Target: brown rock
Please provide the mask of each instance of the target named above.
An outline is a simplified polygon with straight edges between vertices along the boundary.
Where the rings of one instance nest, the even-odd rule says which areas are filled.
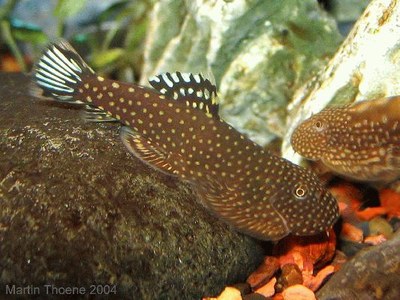
[[[78,109],[56,103],[34,99],[29,95],[27,89],[30,79],[25,75],[0,73],[0,296],[4,292],[5,284],[40,286],[43,293],[43,285],[88,287],[93,283],[117,285],[117,298],[152,299],[190,299],[220,292],[226,284],[244,281],[246,277],[263,259],[261,246],[252,239],[236,232],[215,218],[200,204],[188,186],[171,177],[154,171],[128,153],[120,141],[118,124],[85,123],[80,117]]]
[[[376,299],[395,300],[399,299],[400,291],[400,230],[394,234],[392,239],[379,245],[369,247],[358,252],[353,258],[343,265],[339,271],[330,278],[317,294],[318,300],[324,300],[333,299],[337,300],[358,299]]]
[[[275,257],[270,256],[266,256],[264,259],[263,263],[248,277],[247,281],[250,285],[253,290],[254,290],[260,287],[268,282],[279,268],[279,260]]]
[[[299,267],[295,264],[286,264],[280,268],[282,272],[278,279],[277,289],[280,291],[285,289],[290,286],[303,283],[303,278],[302,273]]]

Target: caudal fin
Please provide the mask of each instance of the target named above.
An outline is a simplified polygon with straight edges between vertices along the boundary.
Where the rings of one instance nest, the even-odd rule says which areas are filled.
[[[40,96],[51,97],[59,101],[66,102],[82,103],[79,101],[73,99],[77,88],[81,83],[86,75],[91,75],[95,73],[84,61],[68,42],[63,40],[56,43],[50,44],[45,50],[37,63],[35,64],[33,72],[33,79],[35,86],[31,88],[31,93],[35,96]]]

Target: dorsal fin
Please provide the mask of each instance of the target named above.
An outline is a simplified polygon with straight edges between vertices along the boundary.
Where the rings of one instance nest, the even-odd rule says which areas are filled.
[[[182,73],[178,72],[174,73],[168,73],[168,72],[153,77],[148,80],[151,86],[163,94],[178,101],[185,101],[187,105],[201,110],[208,114],[210,114],[214,117],[218,117],[218,110],[219,106],[216,101],[217,95],[217,91],[216,86],[211,83],[208,79],[203,78],[201,74]]]

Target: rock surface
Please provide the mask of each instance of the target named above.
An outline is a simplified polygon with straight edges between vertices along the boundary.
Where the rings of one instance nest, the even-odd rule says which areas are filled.
[[[370,247],[359,252],[351,260],[344,264],[340,270],[330,278],[317,294],[319,300],[328,300],[333,299],[340,300],[355,299],[353,300],[364,299],[376,299],[395,300],[399,299],[400,291],[400,229],[392,238],[392,239],[377,246]]]
[[[277,136],[282,136],[286,128],[285,118],[287,105],[295,89],[301,85],[326,63],[326,59],[332,55],[341,41],[341,37],[332,18],[319,8],[318,1],[312,0],[299,1],[295,0],[267,1],[261,0],[212,1],[208,0],[191,1],[186,0],[165,0],[156,2],[149,24],[150,28],[145,47],[144,65],[142,83],[147,83],[147,77],[166,71],[204,72],[206,76],[211,70],[219,90],[221,115],[225,120],[263,146]]]
[[[225,285],[243,281],[246,277],[262,260],[262,247],[258,242],[232,230],[215,218],[198,202],[188,186],[175,179],[154,171],[129,154],[119,140],[118,132],[119,126],[115,124],[86,123],[80,118],[78,109],[52,102],[34,99],[27,94],[29,77],[19,74],[0,74],[0,282],[0,294],[5,292],[5,284],[15,284],[19,286],[53,284],[57,286],[87,287],[92,284],[115,284],[118,288],[116,298],[151,299],[190,299],[219,293]]]

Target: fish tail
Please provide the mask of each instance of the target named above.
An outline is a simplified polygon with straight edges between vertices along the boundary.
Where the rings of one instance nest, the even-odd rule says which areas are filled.
[[[30,91],[32,95],[38,97],[51,97],[60,102],[83,103],[79,100],[74,100],[74,96],[76,95],[79,88],[88,76],[93,76],[95,73],[84,61],[68,42],[63,40],[51,44],[47,47],[38,61],[35,65],[33,71],[33,84]]]

